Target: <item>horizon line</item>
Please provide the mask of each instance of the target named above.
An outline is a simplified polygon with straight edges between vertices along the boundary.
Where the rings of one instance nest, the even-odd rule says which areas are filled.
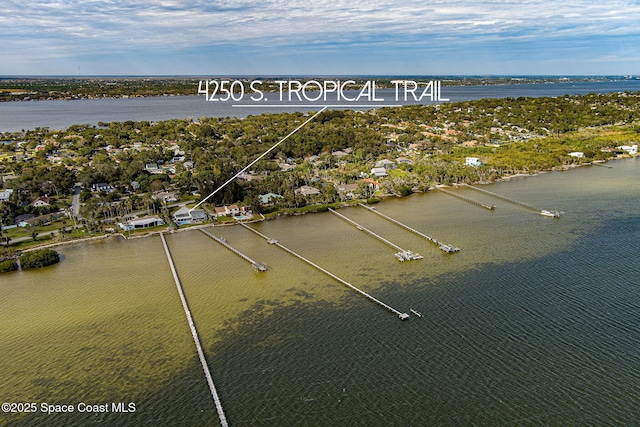
[[[77,75],[71,74],[4,74],[0,75],[0,79],[15,78],[66,78],[70,79],[85,78],[194,78],[225,77],[237,77],[250,78],[260,77],[267,78],[290,77],[313,77],[317,78],[324,77],[379,77],[383,78],[404,77],[442,77],[465,78],[613,78],[640,78],[640,74],[636,75],[632,74],[419,74],[415,73],[399,74],[359,74],[355,73],[351,74],[296,74],[256,73],[242,74],[222,73],[220,74],[103,74],[81,74]]]

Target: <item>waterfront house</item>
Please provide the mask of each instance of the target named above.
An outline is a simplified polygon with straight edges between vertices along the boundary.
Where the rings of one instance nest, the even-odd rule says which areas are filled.
[[[118,223],[118,226],[125,231],[130,231],[138,229],[142,229],[164,225],[165,224],[162,219],[155,216],[147,216],[142,218],[130,220],[124,223]]]
[[[273,193],[266,193],[268,194],[259,195],[258,197],[260,204],[264,205],[268,205],[273,204],[276,199],[281,199],[285,198],[281,195]]]
[[[240,209],[238,205],[237,204],[233,204],[228,207],[229,215],[234,216],[240,215]]]
[[[367,179],[363,179],[362,181],[367,184],[370,190],[375,191],[379,190],[380,184],[379,182],[371,178],[365,178]]]
[[[228,216],[229,214],[228,208],[225,206],[221,206],[223,207],[215,207],[214,210],[216,219],[217,218],[224,216]]]
[[[638,152],[638,145],[636,144],[629,146],[620,146],[615,148],[625,151],[629,154],[632,155],[636,155]]]
[[[359,192],[359,186],[356,182],[351,184],[341,184],[335,185],[335,187],[340,196],[342,200],[349,200],[357,197]]]
[[[585,156],[583,152],[571,152],[570,151],[569,156],[577,158],[584,158]]]
[[[184,206],[177,211],[173,214],[172,218],[178,225],[191,224],[201,222],[206,220],[207,216],[203,209],[198,209],[190,210],[188,207]]]

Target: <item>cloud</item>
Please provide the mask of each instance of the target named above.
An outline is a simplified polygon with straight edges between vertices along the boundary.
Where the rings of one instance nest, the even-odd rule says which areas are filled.
[[[601,36],[638,37],[637,23],[640,19],[640,5],[632,1],[617,0],[606,3],[578,0],[559,2],[547,0],[531,1],[500,0],[488,1],[456,1],[434,0],[422,5],[410,0],[340,0],[336,1],[268,0],[261,2],[241,0],[236,1],[170,0],[147,2],[132,0],[79,0],[29,1],[3,0],[3,12],[0,16],[0,34],[6,57],[19,62],[35,61],[29,56],[36,55],[43,60],[101,53],[106,56],[150,52],[155,55],[165,51],[176,54],[183,50],[202,49],[202,53],[230,46],[242,51],[283,49],[287,50],[306,49],[320,52],[344,48],[417,49],[423,50],[440,43],[452,48],[501,42],[506,48],[512,43],[546,40],[596,39]]]

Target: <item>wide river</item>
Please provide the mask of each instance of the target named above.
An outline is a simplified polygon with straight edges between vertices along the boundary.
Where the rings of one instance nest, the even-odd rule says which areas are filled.
[[[52,129],[63,129],[75,124],[87,124],[96,125],[100,122],[123,121],[157,121],[175,118],[224,117],[245,117],[250,114],[255,115],[267,112],[296,111],[306,112],[319,110],[324,102],[292,102],[292,104],[312,104],[312,106],[263,108],[259,104],[250,100],[247,94],[242,102],[206,102],[204,96],[191,96],[78,100],[70,101],[58,100],[44,101],[0,102],[0,132],[12,132],[40,127],[48,127]],[[640,91],[640,80],[608,80],[595,82],[568,82],[495,85],[441,87],[441,98],[446,98],[453,102],[489,98],[558,96],[584,94],[592,92],[603,93],[628,91],[633,92]],[[395,102],[395,89],[380,89],[375,96],[385,100],[385,104],[402,104],[415,103],[410,96],[408,101],[404,103],[401,89],[399,102]],[[349,108],[358,103],[341,101],[337,103]],[[269,98],[275,105],[290,104]],[[421,102],[426,104],[431,103],[425,95]],[[357,93],[347,91],[350,97],[355,97]],[[415,96],[420,98],[421,92],[417,91]],[[309,98],[315,96],[310,92]],[[198,92],[195,85],[194,93]]]
[[[240,226],[208,228],[270,269],[265,273],[253,273],[250,265],[196,229],[166,235],[229,423],[233,426],[538,426],[631,426],[640,424],[640,262],[640,158],[610,162],[611,168],[591,166],[484,186],[491,191],[538,207],[566,212],[557,220],[466,188],[451,190],[496,207],[492,212],[436,191],[378,203],[377,210],[462,250],[446,255],[433,244],[358,206],[339,211],[402,247],[424,255],[422,260],[400,263],[393,256],[395,251],[330,213],[283,218],[252,226],[400,311],[419,310],[425,317],[403,320]],[[41,270],[11,273],[0,277],[0,398],[2,402],[37,403],[38,412],[27,414],[0,413],[1,426],[190,426],[218,425],[218,419],[159,236],[134,240],[116,238],[59,248],[64,262]],[[79,403],[106,404],[135,403],[135,412],[78,413]],[[41,403],[74,405],[76,412],[48,415],[40,412]]]

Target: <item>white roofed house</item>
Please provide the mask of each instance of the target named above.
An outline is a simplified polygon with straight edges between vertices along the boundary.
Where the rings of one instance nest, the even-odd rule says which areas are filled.
[[[149,216],[137,219],[133,219],[124,223],[118,223],[119,227],[126,231],[130,231],[138,229],[142,229],[164,225],[165,224],[163,220],[155,216]]]
[[[203,209],[195,209],[191,210],[190,208],[184,206],[177,210],[172,216],[172,219],[179,225],[192,224],[202,222],[207,219],[207,215]]]
[[[383,159],[375,163],[375,168],[379,168],[381,167],[387,170],[395,169],[396,165],[393,161],[387,159]]]
[[[13,189],[5,189],[7,190],[0,191],[0,202],[6,202],[10,199],[13,192]]]
[[[615,148],[625,151],[629,154],[632,155],[636,155],[638,152],[638,145],[636,144],[629,146],[620,146]]]
[[[379,178],[380,177],[384,177],[388,176],[387,169],[383,167],[375,167],[371,169],[371,175],[372,175]]]

